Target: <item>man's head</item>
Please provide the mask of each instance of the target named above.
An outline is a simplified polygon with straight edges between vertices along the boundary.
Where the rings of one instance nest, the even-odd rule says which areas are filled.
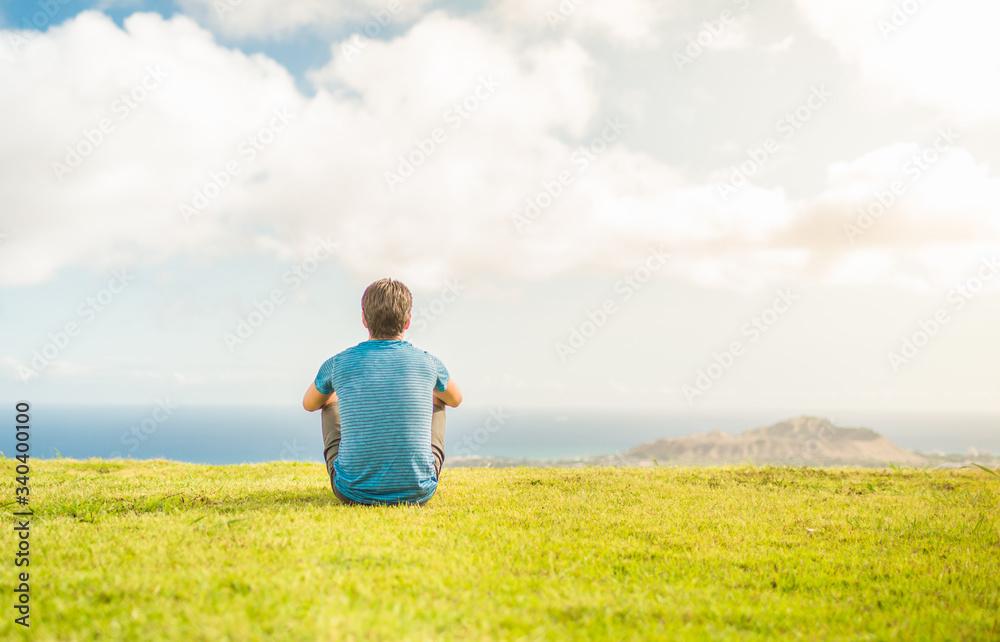
[[[368,330],[372,339],[395,339],[401,336],[404,330],[409,327],[412,307],[412,293],[402,282],[388,278],[384,278],[374,282],[366,288],[362,298],[363,323]]]

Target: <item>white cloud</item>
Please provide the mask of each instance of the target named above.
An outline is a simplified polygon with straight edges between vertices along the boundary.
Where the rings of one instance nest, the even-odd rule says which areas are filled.
[[[795,36],[789,35],[779,41],[778,41],[762,46],[761,50],[767,53],[773,54],[777,54],[786,52],[795,44],[796,40]]]
[[[12,94],[31,98],[0,103],[0,115],[6,152],[0,160],[0,225],[9,236],[0,255],[0,283],[29,285],[52,277],[58,269],[80,264],[102,270],[216,244],[220,252],[240,251],[247,244],[246,234],[209,217],[199,225],[180,225],[179,204],[237,153],[240,142],[266,124],[273,107],[300,108],[301,99],[288,72],[265,56],[249,56],[217,46],[209,34],[184,17],[166,21],[154,14],[136,14],[126,21],[124,31],[100,13],[87,12],[32,39],[16,58],[0,56],[0,81]],[[245,189],[231,189],[236,204],[260,187],[251,183]],[[80,160],[78,167],[66,175],[54,169],[56,162],[68,167]],[[266,160],[246,167],[244,175],[266,169]],[[86,155],[77,159],[67,148]],[[99,132],[102,121],[107,125],[107,133]]]
[[[566,36],[595,38],[629,46],[653,46],[659,43],[664,35],[660,28],[676,11],[678,3],[647,0],[547,0],[540,2],[533,0],[496,0],[485,9],[489,19],[513,27],[521,33],[562,37]]]
[[[747,49],[750,41],[746,27],[742,22],[736,21],[727,25],[721,33],[713,39],[711,43],[705,46],[705,49],[711,51],[739,51]]]
[[[994,82],[1000,71],[1000,41],[995,36],[995,26],[1000,19],[1000,4],[984,0],[951,0],[944,2],[920,0],[845,0],[838,2],[823,0],[797,0],[808,21],[821,36],[829,40],[844,59],[857,65],[867,80],[870,102],[887,104],[893,109],[904,108],[914,100],[934,105],[945,111],[946,115],[965,123],[995,122],[1000,116],[1000,83]]]
[[[934,163],[915,163],[928,147],[915,143],[898,143],[874,151],[852,161],[832,164],[828,171],[828,189],[802,208],[802,214],[784,239],[812,250],[814,255],[809,268],[818,279],[831,284],[886,283],[919,290],[950,285],[965,277],[981,257],[1000,252],[1000,179],[991,175],[988,165],[978,163],[968,151],[957,146],[944,150]]]
[[[269,58],[226,49],[188,18],[135,14],[120,29],[99,13],[86,13],[32,40],[18,60],[0,57],[0,82],[14,94],[33,99],[0,103],[0,120],[8,152],[0,161],[0,228],[10,235],[0,250],[0,285],[36,284],[77,265],[101,270],[188,253],[204,256],[243,254],[293,258],[312,248],[316,236],[339,241],[338,260],[363,279],[393,273],[419,287],[431,287],[454,275],[541,279],[581,270],[629,271],[660,245],[674,254],[663,272],[696,283],[750,288],[785,278],[903,283],[947,277],[959,260],[985,243],[997,243],[997,180],[965,151],[955,149],[862,240],[871,256],[859,258],[843,237],[842,224],[868,193],[897,174],[910,147],[899,146],[831,167],[829,190],[811,202],[791,202],[781,190],[749,186],[725,203],[715,189],[621,142],[642,123],[624,122],[625,134],[617,135],[599,110],[601,98],[594,60],[575,40],[562,38],[528,46],[483,24],[437,12],[391,41],[373,41],[356,60],[338,57],[309,76],[318,86],[314,99],[300,95],[287,71]],[[74,173],[57,182],[51,166],[105,117],[116,127]],[[185,224],[178,208],[235,159],[240,171],[209,207]],[[159,63],[170,75],[122,120],[111,105]],[[295,117],[251,162],[240,153],[241,145],[274,120],[274,108],[288,109]],[[525,232],[518,233],[512,219],[564,172],[571,178]],[[411,176],[391,190],[384,176],[439,130],[445,134]],[[578,148],[593,143],[587,163]],[[456,106],[465,103],[466,116],[455,118]]]
[[[179,0],[179,5],[184,12],[195,17],[215,31],[229,37],[243,39],[281,40],[294,36],[296,32],[304,29],[335,32],[347,25],[357,25],[363,34],[366,26],[381,34],[386,27],[414,19],[430,0],[343,0],[335,2],[326,2],[322,0],[248,0],[240,2],[233,0]]]

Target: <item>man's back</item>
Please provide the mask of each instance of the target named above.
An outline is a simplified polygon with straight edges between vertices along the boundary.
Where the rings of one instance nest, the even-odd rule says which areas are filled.
[[[369,340],[339,353],[323,364],[314,383],[321,394],[337,393],[342,430],[339,454],[334,464],[336,489],[349,499],[363,503],[398,502],[424,502],[432,496],[437,485],[431,446],[432,390],[445,391],[450,375],[439,359],[403,340]]]

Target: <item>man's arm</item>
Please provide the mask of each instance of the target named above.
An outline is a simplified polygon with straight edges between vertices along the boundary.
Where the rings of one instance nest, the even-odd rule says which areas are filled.
[[[440,401],[447,406],[456,407],[462,402],[462,394],[460,389],[454,379],[449,378],[445,391],[439,391],[435,388],[433,392],[435,399]]]
[[[321,409],[329,403],[337,401],[336,393],[324,394],[318,391],[315,382],[311,383],[304,396],[302,404],[305,410],[312,412]]]

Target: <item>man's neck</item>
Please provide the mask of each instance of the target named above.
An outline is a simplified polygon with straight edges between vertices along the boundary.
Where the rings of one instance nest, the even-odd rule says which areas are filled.
[[[374,337],[370,335],[369,337],[369,341],[399,341],[403,340],[403,334],[396,337],[391,337],[387,338],[381,337]]]

